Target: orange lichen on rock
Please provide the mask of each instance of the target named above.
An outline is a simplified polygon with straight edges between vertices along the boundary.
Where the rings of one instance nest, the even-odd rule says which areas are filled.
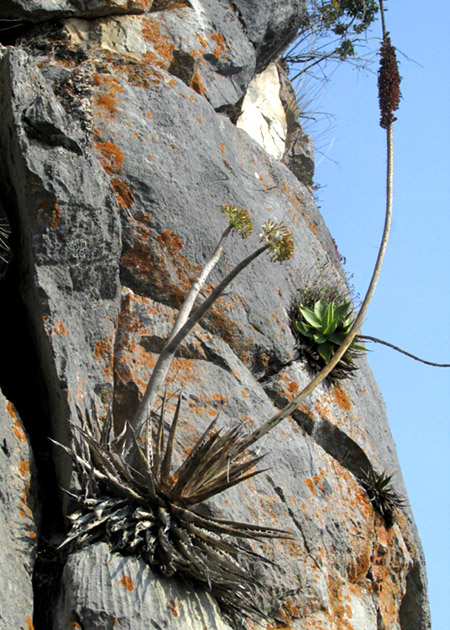
[[[216,44],[216,45],[213,52],[214,56],[219,60],[221,56],[225,56],[223,54],[226,50],[225,40],[223,36],[220,32],[213,32],[210,37]]]
[[[108,119],[115,119],[117,114],[121,112],[117,107],[121,100],[118,96],[124,89],[120,84],[117,78],[109,75],[97,73],[93,75],[93,84],[98,88],[94,96],[94,105],[97,115],[101,118]]]
[[[207,42],[203,36],[199,34],[196,35],[203,48],[207,48]]]
[[[178,617],[179,613],[177,609],[177,605],[175,600],[171,599],[167,605],[168,610],[172,613],[174,617]]]
[[[134,204],[134,196],[132,191],[128,184],[124,181],[119,178],[115,177],[111,179],[111,184],[113,188],[120,208],[123,209],[127,209],[131,208]]]
[[[202,376],[204,372],[198,365],[196,361],[179,357],[174,357],[171,367],[168,374],[167,381],[169,384],[174,382],[182,387],[195,382],[202,383],[203,381]]]
[[[312,479],[308,478],[309,479],[306,479],[304,483],[305,483],[311,492],[315,496],[317,496],[317,493],[313,483]]]
[[[166,247],[168,251],[171,255],[175,255],[183,248],[183,244],[181,240],[178,235],[173,232],[169,230],[164,230],[157,238],[158,242],[162,244]]]
[[[34,630],[34,627],[33,622],[30,616],[27,615],[26,618],[26,626],[27,630]]]
[[[346,601],[345,588],[345,584],[339,576],[333,570],[328,576],[329,588],[328,586],[329,605],[328,610],[329,618],[334,620],[339,630],[358,630],[350,623],[348,613],[349,609],[351,615],[351,610]]]
[[[330,420],[332,416],[331,411],[327,403],[326,398],[323,398],[322,402],[318,400],[314,401],[314,408],[317,414],[323,419]]]
[[[55,204],[52,211],[52,220],[50,226],[52,228],[56,228],[60,220],[61,216],[61,210],[58,204],[56,202]]]
[[[120,174],[122,170],[124,158],[123,151],[116,145],[108,141],[101,141],[99,140],[95,142],[95,146],[99,154],[99,160],[107,174]]]
[[[98,362],[103,364],[103,373],[107,379],[111,379],[113,374],[113,349],[112,338],[110,337],[108,338],[102,339],[96,342],[94,348],[94,357]]]
[[[199,73],[198,71],[193,74],[189,87],[196,91],[199,95],[203,97],[207,91],[207,89],[203,84]]]
[[[133,0],[133,4],[138,8],[142,9],[142,11],[146,11],[150,9],[153,3],[153,0]]]
[[[303,404],[298,407],[299,411],[307,416],[311,419],[315,418],[314,417],[314,414],[310,408],[308,404]]]
[[[61,320],[56,320],[52,333],[52,336],[62,335],[67,337],[68,333],[68,332]]]
[[[142,27],[141,27],[143,39],[148,42],[151,43],[155,52],[155,56],[153,60],[153,64],[167,70],[169,67],[173,57],[174,45],[168,34],[161,31],[161,21],[156,18],[146,17],[141,20]],[[147,54],[151,54],[150,50]]]
[[[345,411],[349,411],[351,408],[351,402],[345,390],[341,386],[335,385],[331,393],[332,400],[336,403],[341,410]]]
[[[29,497],[30,491],[30,478],[28,477],[26,484],[22,491],[23,497],[19,501],[19,513],[21,518],[26,516],[33,520],[33,513],[28,504]]]
[[[13,432],[16,438],[23,442],[27,442],[27,438],[25,433],[17,417],[15,417],[13,424]],[[8,411],[11,416],[11,413],[8,408]],[[8,407],[10,404],[12,408],[11,403],[8,403]],[[15,408],[14,411],[15,413]]]
[[[373,549],[371,571],[373,578],[373,588],[377,595],[381,617],[383,622],[383,627],[390,628],[398,624],[398,603],[403,597],[406,586],[406,578],[412,563],[412,559],[406,546],[405,542],[397,525],[390,529],[386,529],[383,519],[379,516],[376,527],[376,542]]]
[[[128,591],[133,591],[134,589],[134,584],[132,578],[126,575],[120,580],[120,584],[122,584],[127,590]]]
[[[11,418],[16,419],[18,418],[18,415],[14,405],[9,401],[7,403],[7,411]]]
[[[26,477],[29,476],[30,472],[30,465],[29,460],[20,460],[19,465],[19,473],[22,477]]]

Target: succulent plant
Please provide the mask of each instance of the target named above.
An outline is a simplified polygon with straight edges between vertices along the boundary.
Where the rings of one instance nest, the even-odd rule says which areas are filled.
[[[197,511],[196,506],[229,488],[264,471],[253,468],[263,457],[247,453],[240,427],[236,426],[223,432],[214,429],[217,417],[201,436],[182,464],[174,472],[171,465],[176,431],[180,415],[182,398],[180,394],[166,441],[164,435],[166,395],[163,400],[156,429],[150,432],[144,445],[134,438],[135,466],[129,464],[120,447],[121,435],[115,438],[110,417],[102,430],[95,411],[83,414],[78,410],[81,425],[73,449],[64,448],[74,460],[82,492],[72,495],[79,507],[70,515],[71,528],[62,546],[70,549],[83,547],[100,540],[109,542],[114,551],[139,556],[152,568],[167,576],[179,575],[195,581],[211,592],[225,610],[265,616],[260,605],[266,588],[253,577],[251,569],[252,562],[272,563],[239,541],[290,537],[288,532],[273,528],[203,515]]]
[[[361,482],[367,493],[370,501],[375,509],[383,518],[388,528],[392,527],[395,521],[395,510],[406,505],[406,500],[392,489],[391,484],[393,475],[388,475],[386,471],[378,474],[372,469],[368,472],[363,471],[363,475]]]
[[[329,290],[324,289],[309,292],[301,291],[301,303],[293,305],[290,312],[292,323],[291,329],[299,343],[299,349],[307,358],[313,369],[319,370],[329,362],[334,353],[348,335],[353,323],[353,319],[350,311],[351,303],[334,296],[331,300],[326,298],[333,293]],[[331,381],[349,377],[357,368],[354,359],[360,351],[365,351],[365,347],[353,342],[331,374]],[[300,320],[296,319],[300,313]]]

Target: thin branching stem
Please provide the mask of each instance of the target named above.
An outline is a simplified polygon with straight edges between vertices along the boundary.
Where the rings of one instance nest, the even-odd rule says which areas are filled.
[[[450,364],[446,363],[440,363],[428,361],[414,355],[393,344],[372,336],[364,335],[359,335],[360,339],[366,340],[381,344],[391,348],[415,360],[428,365],[438,367],[446,368],[450,367]]]
[[[167,344],[171,341],[187,320],[192,310],[199,293],[204,285],[209,275],[217,264],[221,257],[226,239],[231,232],[233,228],[229,225],[223,233],[213,254],[205,265],[197,278],[192,285],[180,309]]]
[[[182,326],[178,330],[175,335],[172,334],[169,340],[164,347],[160,354],[151,376],[144,395],[138,407],[131,424],[137,436],[141,435],[157,396],[165,380],[173,358],[178,347],[184,339],[237,275],[255,259],[270,248],[270,244],[265,244],[248,256],[235,267],[215,288],[199,307],[190,315]]]

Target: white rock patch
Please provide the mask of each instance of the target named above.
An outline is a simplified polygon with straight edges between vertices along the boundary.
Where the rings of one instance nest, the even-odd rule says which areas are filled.
[[[280,89],[280,81],[277,67],[273,62],[264,71],[253,78],[249,85],[243,103],[242,112],[237,122],[237,127],[244,130],[257,142],[263,147],[268,154],[277,159],[281,159],[284,153],[287,128],[285,112],[279,95]]]

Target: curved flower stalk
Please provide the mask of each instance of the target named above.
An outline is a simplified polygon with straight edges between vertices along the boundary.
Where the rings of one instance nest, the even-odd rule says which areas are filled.
[[[69,516],[72,528],[62,546],[77,548],[102,540],[107,540],[115,551],[139,556],[148,564],[168,577],[177,574],[196,581],[210,591],[224,608],[246,614],[266,617],[261,606],[266,588],[254,578],[250,565],[256,561],[273,564],[238,540],[260,540],[266,538],[291,538],[288,532],[274,528],[199,515],[196,506],[229,488],[265,471],[254,469],[263,457],[250,454],[239,425],[222,433],[214,430],[217,417],[199,439],[193,449],[178,469],[172,471],[172,457],[182,398],[180,394],[166,441],[164,435],[166,399],[164,395],[157,426],[153,426],[152,408],[165,380],[172,359],[178,346],[235,277],[263,252],[270,251],[272,261],[283,262],[293,255],[292,233],[282,224],[268,222],[262,227],[261,246],[235,266],[192,314],[195,301],[208,276],[221,257],[226,239],[233,230],[245,238],[251,234],[252,226],[248,211],[225,205],[221,209],[229,222],[213,254],[192,286],[179,312],[171,333],[159,357],[136,415],[119,436],[114,435],[112,417],[108,416],[102,429],[94,409],[91,414],[78,411],[81,427],[75,427],[77,434],[72,449],[62,447],[73,457],[83,495],[72,495],[79,508]]]
[[[180,393],[168,435],[164,436],[166,394],[163,400],[155,432],[152,436],[149,455],[142,449],[132,430],[133,449],[139,463],[139,469],[130,465],[119,446],[120,436],[115,439],[110,416],[101,428],[94,409],[91,414],[78,412],[82,428],[76,427],[78,432],[73,449],[62,447],[74,459],[80,486],[85,493],[72,496],[79,508],[70,515],[71,529],[61,547],[80,548],[101,540],[109,542],[113,551],[141,557],[149,566],[168,577],[178,575],[195,581],[211,592],[225,609],[266,617],[260,605],[267,589],[252,576],[251,565],[257,561],[272,564],[239,540],[260,540],[266,538],[291,538],[288,532],[274,528],[200,515],[195,507],[227,489],[263,472],[253,467],[264,458],[248,453],[239,427],[235,426],[223,432],[214,430],[218,415],[199,439],[185,460],[176,470],[172,470],[172,459],[175,434],[180,417],[182,398]]]
[[[393,123],[395,119],[393,113],[398,107],[400,95],[399,85],[400,81],[395,54],[395,49],[391,46],[389,38],[385,28],[383,2],[380,0],[380,8],[382,19],[383,38],[381,48],[381,58],[378,83],[381,118],[380,126],[386,129],[386,146],[387,150],[386,169],[386,203],[384,228],[376,262],[370,283],[366,294],[359,311],[347,336],[327,364],[315,377],[290,403],[269,419],[260,427],[248,435],[246,440],[249,447],[275,427],[295,410],[333,370],[351,346],[359,332],[370,303],[374,294],[381,270],[389,238],[392,217],[393,197]]]
[[[245,239],[252,231],[250,218],[247,210],[237,210],[235,206],[222,206],[222,212],[228,217],[229,225],[223,234],[213,255],[204,268],[190,290],[181,308],[173,329],[160,354],[151,376],[144,395],[131,422],[130,427],[138,437],[149,432],[149,418],[157,396],[162,389],[172,360],[177,349],[188,334],[219,297],[236,276],[260,255],[266,251],[270,251],[272,261],[283,262],[292,256],[294,247],[291,232],[281,223],[267,222],[262,228],[260,240],[264,244],[248,256],[232,269],[215,288],[199,307],[192,313],[195,301],[209,274],[217,263],[223,251],[223,244],[229,233],[234,229]],[[131,436],[127,433],[127,442],[130,451],[132,445]]]

